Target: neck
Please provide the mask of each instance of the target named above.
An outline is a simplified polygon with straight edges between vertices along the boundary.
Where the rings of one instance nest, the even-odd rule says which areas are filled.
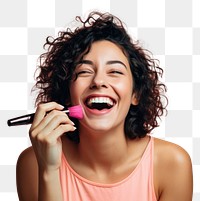
[[[106,132],[101,132],[95,133],[88,130],[86,132],[84,128],[84,132],[83,134],[80,130],[80,140],[79,149],[80,159],[94,169],[100,168],[105,170],[112,169],[114,165],[115,166],[119,165],[120,164],[126,159],[125,156],[127,156],[128,148],[128,144],[123,130],[114,130]]]

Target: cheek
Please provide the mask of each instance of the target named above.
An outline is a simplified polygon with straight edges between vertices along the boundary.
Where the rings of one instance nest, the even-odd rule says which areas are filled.
[[[132,94],[133,88],[133,84],[132,80],[128,79],[124,79],[124,80],[119,81],[115,83],[115,89],[119,91],[121,94],[126,95],[126,96],[130,94],[131,96]]]
[[[86,87],[86,82],[81,82],[77,80],[78,81],[73,82],[70,87],[70,91],[71,101],[72,104],[78,104],[81,102],[79,102],[82,95],[87,86]]]

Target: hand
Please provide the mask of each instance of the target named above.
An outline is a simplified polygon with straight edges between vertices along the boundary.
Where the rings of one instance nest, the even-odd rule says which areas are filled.
[[[74,131],[75,129],[74,124],[68,117],[65,113],[61,111],[64,107],[54,102],[48,102],[50,103],[40,104],[38,107],[35,114],[34,120],[30,129],[29,133],[33,148],[38,162],[38,166],[44,170],[48,171],[52,170],[56,170],[60,167],[61,161],[62,146],[61,137],[65,132]]]

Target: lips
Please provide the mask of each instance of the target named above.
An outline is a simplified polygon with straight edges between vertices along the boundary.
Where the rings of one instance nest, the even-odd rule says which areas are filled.
[[[106,96],[90,96],[88,97],[87,97],[85,101],[85,105],[90,109],[95,109],[99,110],[108,109],[112,108],[115,104],[116,102],[113,98]]]

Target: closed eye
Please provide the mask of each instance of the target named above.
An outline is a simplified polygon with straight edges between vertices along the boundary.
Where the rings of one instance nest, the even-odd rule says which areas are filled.
[[[87,71],[79,71],[81,72],[77,72],[77,75],[88,73],[90,72]]]
[[[79,76],[85,76],[90,75],[94,72],[87,70],[84,70],[76,72],[76,75]]]
[[[113,74],[124,74],[120,71],[114,70],[109,73]]]

